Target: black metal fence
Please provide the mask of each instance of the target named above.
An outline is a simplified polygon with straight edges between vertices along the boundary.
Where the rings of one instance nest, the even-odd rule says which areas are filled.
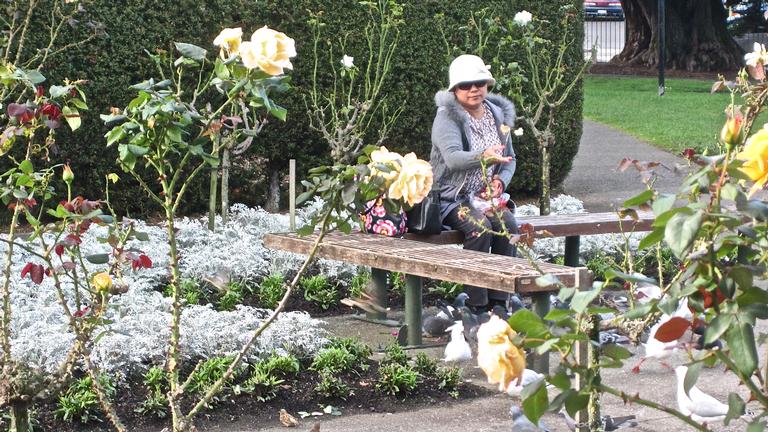
[[[621,20],[607,21],[609,20],[585,20],[585,26],[584,51],[585,59],[590,57],[594,46],[595,52],[595,62],[600,63],[608,62],[612,58],[623,50],[626,38],[626,30],[625,21]],[[768,45],[768,33],[746,33],[733,38],[746,52],[752,52],[754,43],[756,42]]]

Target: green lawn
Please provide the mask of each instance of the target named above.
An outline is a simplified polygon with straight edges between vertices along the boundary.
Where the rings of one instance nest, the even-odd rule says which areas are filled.
[[[656,78],[587,76],[584,83],[584,117],[624,131],[638,138],[673,152],[678,152],[687,147],[695,148],[700,151],[706,148],[716,149],[718,136],[725,119],[724,109],[729,104],[730,96],[728,92],[710,94],[712,81],[681,79],[671,79],[666,81],[666,95],[658,97],[658,82]],[[763,124],[755,122],[756,128]]]

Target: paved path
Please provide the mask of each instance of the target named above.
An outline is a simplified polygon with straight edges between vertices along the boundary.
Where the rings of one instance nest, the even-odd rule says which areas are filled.
[[[684,175],[675,169],[679,166],[687,166],[686,161],[681,157],[673,155],[609,127],[589,120],[584,120],[583,133],[578,153],[575,159],[571,172],[563,184],[563,192],[583,200],[585,209],[589,211],[609,211],[622,206],[623,201],[645,190],[639,172],[632,168],[622,172],[617,169],[621,160],[625,158],[663,163],[661,167],[656,168],[658,179],[655,184],[656,188],[663,191],[675,192]]]

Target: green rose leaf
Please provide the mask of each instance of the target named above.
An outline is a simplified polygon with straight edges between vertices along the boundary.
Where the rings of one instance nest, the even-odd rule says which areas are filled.
[[[660,193],[652,205],[652,207],[654,214],[659,215],[671,209],[676,201],[676,195],[667,193]]]
[[[651,232],[644,237],[640,242],[637,249],[645,249],[660,242],[664,239],[664,229],[656,228]]]
[[[590,289],[592,290],[577,292],[573,297],[571,301],[571,308],[575,311],[579,313],[583,312],[589,305],[600,293],[602,289]]]
[[[72,87],[73,86],[58,86],[54,85],[49,88],[50,97],[53,99],[59,98],[65,95],[69,92]]]
[[[207,50],[198,46],[188,43],[174,42],[174,45],[181,55],[187,58],[195,60],[200,61],[204,60],[207,54]]]
[[[746,408],[746,404],[737,393],[729,393],[728,399],[728,403],[729,409],[724,420],[724,424],[727,426],[732,419],[736,419],[740,417],[745,414]]]
[[[703,363],[699,362],[700,363],[695,363],[689,366],[686,372],[684,379],[684,391],[687,396],[691,389],[695,384],[698,380],[698,379]]]
[[[665,230],[665,240],[676,257],[682,259],[687,251],[692,245],[697,235],[703,220],[703,211],[699,210],[690,215],[679,213],[674,215],[667,224]]]
[[[709,344],[713,342],[722,336],[729,328],[733,320],[733,315],[727,314],[720,314],[715,317],[706,328],[704,336],[704,345]]]
[[[746,430],[746,432],[762,432],[765,430],[766,426],[766,422],[758,420],[755,420],[750,423],[749,424]]]
[[[526,416],[532,423],[537,424],[545,412],[549,404],[549,402],[545,380],[539,380],[524,387],[521,394],[523,410]]]
[[[753,330],[752,326],[748,323],[739,323],[730,327],[726,333],[726,340],[731,352],[731,356],[736,366],[741,373],[746,376],[750,376],[757,366],[757,355]]]
[[[519,332],[523,332],[532,337],[544,334],[548,331],[548,327],[540,317],[530,310],[522,309],[513,314],[508,321],[513,330]]]
[[[654,190],[648,189],[633,197],[626,200],[623,204],[624,207],[632,207],[647,203],[647,202],[653,198]]]
[[[31,174],[34,170],[32,162],[28,159],[24,159],[19,165],[19,169],[24,173],[27,174]]]
[[[62,114],[70,127],[71,130],[74,131],[78,129],[81,126],[82,122],[78,109],[65,105],[62,109]]]
[[[88,261],[93,264],[107,264],[109,261],[109,254],[95,254],[91,255],[88,255],[84,258]]]

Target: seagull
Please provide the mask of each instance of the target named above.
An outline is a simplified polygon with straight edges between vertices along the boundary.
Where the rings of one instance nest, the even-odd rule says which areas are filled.
[[[538,425],[533,424],[525,415],[520,407],[514,404],[510,409],[510,414],[513,420],[512,431],[515,432],[550,432],[550,430],[544,425],[542,421],[538,421]]]
[[[677,402],[679,411],[683,414],[690,417],[695,421],[702,423],[718,422],[724,420],[729,410],[729,406],[719,401],[713,397],[703,392],[695,386],[691,387],[687,395],[685,392],[684,385],[684,381],[688,368],[685,366],[678,366],[675,370],[677,381]]]
[[[451,339],[445,348],[444,362],[471,360],[472,356],[472,351],[463,334],[464,329],[463,325],[459,320],[446,330],[451,332]]]
[[[640,360],[632,369],[632,373],[639,373],[641,365],[649,358],[654,358],[660,361],[662,365],[670,369],[672,367],[662,360],[668,357],[675,351],[679,345],[677,341],[666,342],[662,342],[655,338],[655,336],[659,328],[671,318],[671,316],[664,314],[658,322],[652,326],[646,343],[642,344],[645,349],[645,355]]]
[[[661,299],[662,295],[661,287],[647,282],[638,282],[637,286],[635,289],[635,297],[638,302],[643,304],[649,302],[654,299]]]
[[[537,372],[530,369],[525,369],[522,374],[522,378],[518,384],[518,380],[513,380],[508,387],[506,391],[508,395],[515,397],[519,397],[524,387],[537,381],[544,379],[546,377],[542,374]]]

